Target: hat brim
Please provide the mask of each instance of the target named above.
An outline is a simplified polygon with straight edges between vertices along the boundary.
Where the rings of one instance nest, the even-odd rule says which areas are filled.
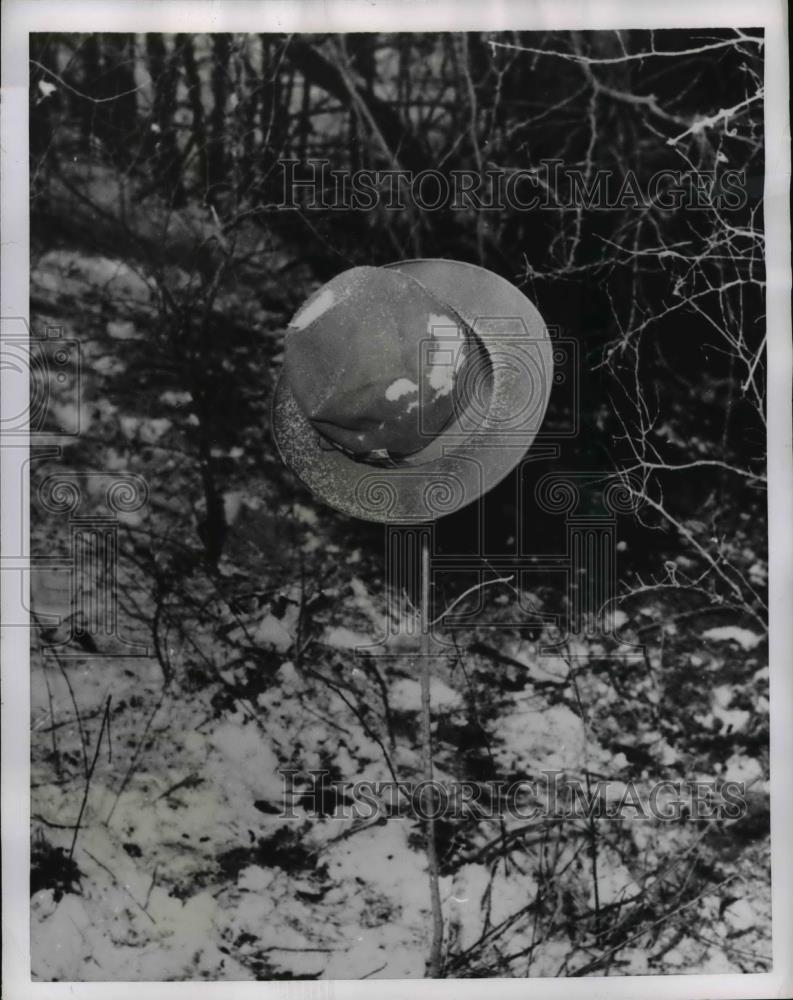
[[[368,464],[354,459],[325,441],[302,411],[282,374],[277,385],[272,408],[273,432],[282,459],[317,498],[337,511],[366,520],[393,524],[430,522],[473,502],[501,481],[521,461],[540,429],[552,385],[553,353],[546,326],[534,305],[508,281],[476,265],[444,259],[406,260],[387,265],[417,279],[437,298],[452,307],[474,332],[487,361],[489,388],[486,398],[474,392],[480,406],[446,430],[432,445],[433,458],[422,464],[391,466]]]

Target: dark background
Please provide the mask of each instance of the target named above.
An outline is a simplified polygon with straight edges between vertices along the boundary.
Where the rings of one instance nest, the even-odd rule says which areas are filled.
[[[727,30],[576,34],[275,36],[31,36],[32,251],[76,239],[97,250],[110,248],[155,277],[161,297],[156,340],[203,408],[199,447],[239,439],[253,418],[243,407],[263,391],[227,363],[268,332],[218,306],[218,299],[241,285],[267,312],[267,326],[287,319],[308,288],[348,267],[416,256],[446,256],[487,266],[524,288],[551,327],[579,343],[579,402],[568,384],[555,388],[545,430],[569,423],[576,405],[580,433],[564,441],[557,467],[602,470],[639,467],[647,490],[676,518],[705,509],[708,529],[696,540],[717,560],[707,533],[734,534],[731,510],[748,508],[762,519],[763,497],[756,491],[764,460],[764,355],[762,225],[762,47]],[[665,210],[656,206],[580,207],[564,181],[547,199],[559,209],[467,211],[281,210],[284,159],[327,159],[334,170],[527,170],[554,159],[587,177],[609,170],[611,198],[631,172],[643,192],[659,170],[698,175],[718,192],[724,170],[743,171],[744,206]],[[223,548],[220,514],[206,541],[211,559]],[[173,290],[167,271],[179,266],[190,276],[181,294]],[[693,123],[735,106],[740,109],[699,132]],[[234,474],[205,460],[206,484]],[[688,464],[706,459],[734,466],[739,474]],[[646,512],[652,526],[670,527],[662,512]],[[640,548],[656,550],[663,540],[643,535]],[[620,59],[653,49],[662,55]]]

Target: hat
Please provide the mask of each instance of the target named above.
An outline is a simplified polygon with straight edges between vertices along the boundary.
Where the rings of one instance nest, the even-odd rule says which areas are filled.
[[[537,310],[519,290],[496,274],[468,263],[439,259],[399,261],[383,267],[355,267],[340,274],[316,291],[294,315],[286,332],[283,369],[273,403],[273,430],[282,459],[320,500],[339,511],[368,520],[393,523],[429,522],[472,502],[503,479],[523,457],[540,428],[551,388],[553,352],[545,325]]]

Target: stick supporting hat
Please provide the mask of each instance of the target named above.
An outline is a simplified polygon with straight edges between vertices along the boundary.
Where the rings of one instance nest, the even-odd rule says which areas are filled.
[[[312,295],[292,319],[286,334],[284,368],[273,403],[273,428],[281,457],[318,498],[337,510],[364,519],[400,525],[428,523],[479,498],[516,467],[538,433],[552,384],[552,349],[544,323],[534,306],[512,284],[484,269],[454,260],[411,260],[381,268],[361,267],[343,272]],[[430,555],[427,529],[410,534],[420,570],[420,646],[411,658],[420,657],[423,780],[431,790],[433,779],[430,682],[430,661],[434,654],[430,615]],[[434,813],[427,813],[426,838],[433,929],[426,972],[430,978],[441,975],[443,927]]]

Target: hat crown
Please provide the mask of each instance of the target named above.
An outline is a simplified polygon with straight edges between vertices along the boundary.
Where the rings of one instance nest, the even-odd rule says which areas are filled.
[[[316,430],[331,444],[368,462],[411,455],[426,447],[454,417],[455,386],[469,351],[469,331],[457,312],[434,295],[415,278],[395,270],[359,266],[337,276],[314,293],[293,317],[287,330],[284,361],[286,377],[297,402]]]

